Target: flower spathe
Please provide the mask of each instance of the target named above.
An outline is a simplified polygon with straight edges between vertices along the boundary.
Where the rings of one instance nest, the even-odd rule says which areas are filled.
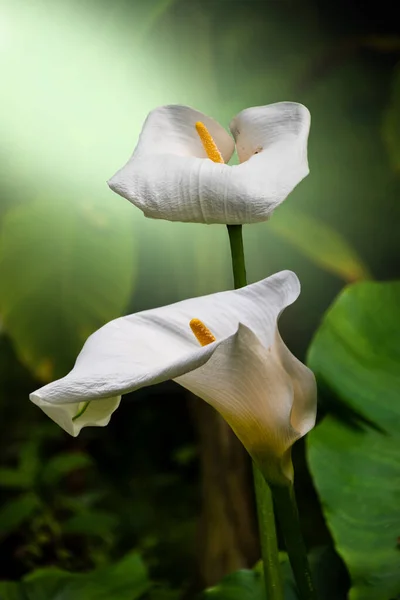
[[[134,314],[111,321],[88,338],[71,372],[63,378],[44,386],[30,395],[30,399],[71,435],[77,436],[82,427],[92,425],[105,426],[119,404],[121,395],[146,386],[172,379],[203,399],[220,412],[269,479],[277,482],[290,481],[293,475],[290,453],[292,444],[314,426],[316,411],[316,388],[313,373],[292,355],[283,342],[278,332],[277,321],[282,310],[297,298],[300,288],[297,276],[289,271],[284,271],[238,290],[221,292]],[[201,347],[188,325],[194,316],[202,321],[215,337],[216,341]]]
[[[269,218],[273,211],[308,173],[307,146],[310,124],[310,114],[306,106],[291,102],[280,102],[275,104],[245,109],[231,120],[230,129],[233,137],[215,120],[190,107],[178,105],[161,106],[150,112],[143,126],[138,143],[130,159],[108,182],[111,189],[140,208],[147,217],[186,222],[232,224],[243,224],[263,221]],[[224,163],[214,162],[209,159],[196,128],[198,122],[203,123],[216,144]],[[227,165],[236,147],[240,165]]]

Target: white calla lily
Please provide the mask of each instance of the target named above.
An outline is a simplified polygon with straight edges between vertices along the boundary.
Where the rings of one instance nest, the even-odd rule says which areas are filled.
[[[297,298],[300,288],[297,276],[289,271],[284,271],[259,282],[237,290],[221,292],[134,314],[111,321],[88,338],[71,372],[63,378],[44,386],[30,395],[30,399],[71,435],[76,436],[85,425],[106,425],[120,401],[120,395],[171,378],[215,407],[230,425],[255,460],[272,481],[291,480],[293,475],[290,454],[292,444],[314,426],[316,411],[316,388],[313,373],[292,355],[280,338],[276,323],[282,310]],[[217,340],[201,347],[189,326],[194,317],[201,320]]]
[[[151,111],[145,122],[135,151],[127,163],[107,182],[111,189],[133,203],[148,217],[173,221],[230,224],[241,224],[259,222],[268,219],[274,210],[309,172],[307,157],[307,143],[310,125],[310,114],[306,106],[291,102],[282,102],[274,104],[245,109],[231,121],[230,127],[234,140],[215,120],[192,108],[178,105],[164,106]],[[218,148],[222,161],[212,162],[195,127],[198,122],[203,124]],[[226,164],[236,149],[241,164],[231,166]]]

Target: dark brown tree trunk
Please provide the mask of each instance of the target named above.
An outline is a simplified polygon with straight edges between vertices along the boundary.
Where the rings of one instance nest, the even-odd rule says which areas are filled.
[[[213,585],[227,574],[241,568],[252,567],[260,555],[252,484],[251,463],[247,453],[231,429],[217,412],[208,404],[194,396],[190,396],[189,400],[198,436],[201,477],[202,509],[199,521],[198,546],[198,567],[200,583],[205,587]]]

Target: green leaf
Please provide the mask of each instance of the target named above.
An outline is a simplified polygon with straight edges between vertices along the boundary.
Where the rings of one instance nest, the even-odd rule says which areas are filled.
[[[132,224],[125,218],[119,218],[118,214],[83,202],[78,206],[71,203],[37,201],[8,211],[4,219],[0,241],[0,310],[5,328],[12,339],[19,357],[38,377],[45,381],[62,376],[70,368],[88,335],[109,320],[119,316],[127,305],[132,288],[134,257]]]
[[[240,570],[227,576],[215,586],[206,590],[203,595],[204,600],[265,600],[265,589],[263,577],[263,566],[261,560],[253,570]],[[296,590],[293,580],[292,574],[287,555],[285,552],[279,552],[279,558],[283,583],[285,600],[298,600],[298,596]]]
[[[336,600],[345,598],[348,585],[347,574],[343,564],[331,547],[325,546],[313,548],[309,556],[310,566],[318,597],[322,600]],[[253,571],[247,570],[242,570],[229,575],[222,580],[219,584],[205,591],[202,597],[206,600],[265,600],[265,591],[262,573],[262,565],[260,561]],[[282,552],[280,556],[285,600],[300,600],[297,591],[287,554]]]
[[[116,514],[92,509],[92,510],[82,512],[70,518],[67,522],[63,524],[63,531],[66,533],[75,534],[79,534],[87,536],[95,536],[104,537],[113,533],[119,523],[119,519]]]
[[[21,588],[21,586],[17,583],[5,581],[0,582],[0,600],[27,600],[27,599]]]
[[[68,597],[63,595],[66,587],[79,576],[62,570],[55,567],[51,567],[36,570],[23,578],[19,585],[24,598],[27,600],[63,600]]]
[[[30,483],[30,485],[33,485],[37,474],[41,467],[40,449],[41,443],[41,438],[42,434],[39,428],[35,428],[35,432],[32,439],[28,440],[20,446],[19,453],[19,469],[20,471]]]
[[[117,563],[108,567],[100,568],[86,574],[74,574],[54,568],[40,569],[28,575],[18,584],[3,581],[0,585],[0,600],[115,600],[136,600],[142,597],[149,589],[151,585],[144,565],[138,553],[132,552]]]
[[[7,535],[21,526],[23,522],[27,521],[40,506],[40,500],[32,493],[27,493],[3,505],[0,510],[0,536]]]
[[[337,550],[346,563],[352,582],[350,600],[391,600],[400,592],[400,550],[398,546],[400,531],[400,427],[400,283],[361,282],[345,289],[329,310],[311,345],[307,362],[316,374],[321,393],[330,399],[330,414],[308,435],[308,455],[310,467]]]
[[[31,483],[31,478],[26,476],[26,474],[16,469],[2,468],[0,471],[0,487],[6,488],[21,489],[26,489],[30,487]]]
[[[44,466],[41,477],[43,483],[48,486],[52,486],[59,482],[63,477],[79,469],[84,469],[92,466],[93,462],[90,456],[82,452],[68,452],[64,453],[60,453],[49,460]]]
[[[203,596],[205,600],[265,600],[265,590],[262,575],[260,572],[248,570],[241,570],[227,576],[219,583],[215,586],[206,590]]]
[[[337,275],[347,282],[371,278],[368,270],[362,260],[348,242],[336,231],[318,219],[305,214],[290,207],[290,209],[279,209],[269,223],[269,228],[278,235],[283,238],[313,262],[327,271]]]

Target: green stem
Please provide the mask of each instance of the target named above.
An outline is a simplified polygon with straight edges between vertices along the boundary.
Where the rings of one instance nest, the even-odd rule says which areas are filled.
[[[272,495],[268,484],[253,462],[253,469],[260,537],[267,600],[284,600],[279,560]],[[248,285],[247,284],[243,244],[241,225],[227,225],[230,241],[234,282],[235,289]]]
[[[317,600],[316,590],[313,583],[306,550],[301,531],[297,506],[293,485],[285,486],[272,486],[271,489],[276,513],[280,527],[285,543],[290,562],[301,600]]]
[[[235,289],[246,286],[247,282],[245,264],[242,231],[242,225],[227,225],[230,243],[234,281],[234,285]]]
[[[284,598],[279,559],[272,494],[269,486],[262,475],[260,471],[253,462],[253,472],[260,537],[266,595],[267,600],[283,600]]]

